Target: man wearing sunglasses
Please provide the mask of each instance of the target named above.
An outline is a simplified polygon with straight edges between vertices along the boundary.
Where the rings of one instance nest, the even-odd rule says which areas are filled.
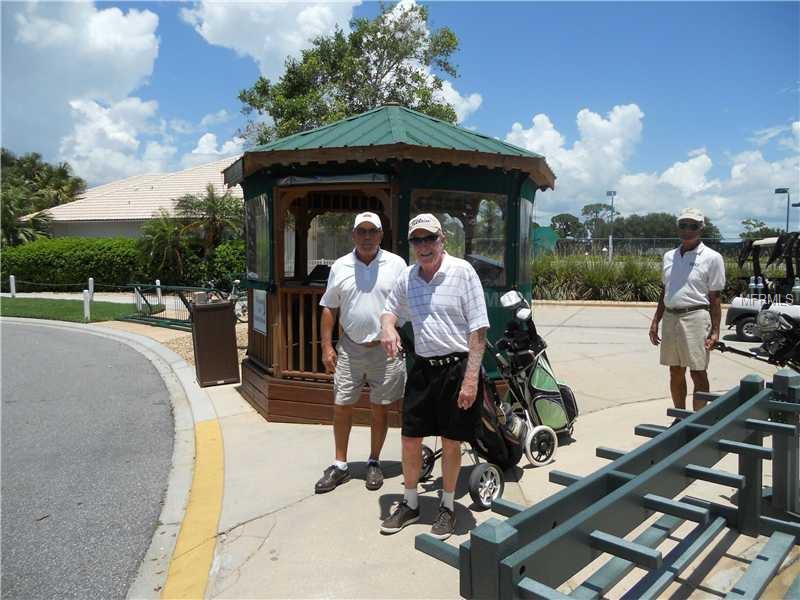
[[[700,240],[704,225],[704,215],[698,209],[686,208],[681,213],[677,221],[681,246],[664,254],[662,269],[663,288],[659,300],[658,306],[649,331],[650,340],[655,345],[660,345],[660,363],[670,368],[670,389],[673,403],[676,408],[685,409],[687,386],[685,371],[688,366],[695,392],[709,392],[709,383],[707,374],[710,352],[719,338],[721,315],[721,302],[720,293],[726,282],[724,262],[720,254],[704,245]],[[695,398],[693,402],[693,410],[700,410],[706,402]],[[663,318],[661,338],[658,333],[658,327]]]
[[[380,217],[371,211],[356,215],[352,235],[354,250],[335,261],[330,272],[326,290],[319,303],[323,307],[321,334],[322,360],[327,372],[334,374],[334,419],[335,459],[314,487],[317,494],[331,491],[352,477],[346,460],[352,421],[352,408],[361,395],[364,383],[368,383],[372,410],[371,449],[366,471],[366,486],[368,490],[377,490],[383,485],[383,475],[379,461],[380,453],[386,437],[388,425],[387,414],[388,405],[402,398],[406,379],[405,362],[399,357],[388,358],[380,345],[380,314],[393,284],[405,272],[406,264],[402,258],[380,248],[383,232]],[[332,341],[337,310],[341,312],[340,323],[343,332],[335,350]]]
[[[398,532],[406,525],[416,522],[420,516],[417,489],[421,465],[421,443],[425,436],[440,436],[442,440],[443,491],[439,513],[431,529],[431,535],[444,540],[453,533],[455,525],[454,496],[461,460],[461,441],[473,441],[480,417],[480,368],[489,324],[483,290],[477,273],[467,261],[448,255],[444,250],[445,237],[439,220],[433,214],[420,214],[409,222],[409,241],[416,254],[417,263],[408,268],[393,287],[381,318],[382,329],[381,340],[385,351],[391,357],[399,355],[401,344],[395,325],[399,319],[410,320],[413,326],[415,354],[404,397],[402,432],[402,461],[405,490],[404,499],[382,524],[381,531],[386,534]]]

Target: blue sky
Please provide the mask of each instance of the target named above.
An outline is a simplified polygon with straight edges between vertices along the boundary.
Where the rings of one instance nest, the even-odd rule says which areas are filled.
[[[556,191],[540,195],[536,204],[540,223],[562,210],[577,213],[584,203],[603,200],[606,189],[617,189],[619,209],[625,214],[655,210],[674,212],[687,205],[700,206],[730,236],[739,232],[739,220],[753,216],[775,226],[783,223],[786,203],[772,193],[775,187],[790,186],[800,199],[800,3],[512,2],[430,2],[430,27],[450,26],[462,42],[455,59],[461,76],[451,82],[446,98],[455,102],[463,125],[545,154],[558,179]],[[236,94],[262,74],[278,77],[286,54],[297,55],[311,34],[329,32],[336,23],[346,28],[350,16],[376,16],[377,3],[242,4],[161,2],[45,3],[3,2],[2,7],[2,144],[16,152],[38,151],[49,160],[67,160],[93,185],[144,172],[181,169],[242,150],[236,131],[244,124]]]

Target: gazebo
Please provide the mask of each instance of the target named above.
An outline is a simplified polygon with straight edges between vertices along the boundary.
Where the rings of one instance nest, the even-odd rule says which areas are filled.
[[[384,225],[383,247],[413,262],[406,239],[409,216],[431,211],[441,220],[447,236],[446,251],[470,261],[483,281],[491,323],[490,340],[500,336],[505,320],[499,301],[500,294],[514,287],[530,298],[531,230],[535,191],[553,188],[555,177],[543,157],[497,139],[464,129],[398,105],[391,104],[309,131],[300,133],[251,149],[224,171],[226,185],[242,184],[245,199],[249,314],[247,355],[242,364],[242,390],[246,398],[270,421],[326,423],[332,422],[332,376],[325,373],[321,358],[319,299],[324,291],[329,265],[349,248],[353,215],[368,210],[379,214]],[[354,409],[354,421],[369,423],[369,407],[365,401]],[[397,425],[397,412],[389,420]]]

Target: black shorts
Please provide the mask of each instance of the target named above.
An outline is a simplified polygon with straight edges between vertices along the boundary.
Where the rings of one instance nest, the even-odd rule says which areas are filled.
[[[408,437],[416,437],[439,436],[458,441],[473,441],[480,421],[480,402],[476,400],[470,408],[465,410],[458,407],[457,402],[467,363],[467,353],[450,354],[451,359],[457,357],[457,361],[442,365],[431,364],[430,360],[417,356],[408,375],[403,406],[402,435]],[[477,398],[481,397],[483,382],[479,377]],[[437,360],[447,357],[436,357]]]

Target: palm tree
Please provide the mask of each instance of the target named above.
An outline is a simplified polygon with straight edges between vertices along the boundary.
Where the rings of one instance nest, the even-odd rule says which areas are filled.
[[[179,220],[172,217],[166,209],[161,209],[157,216],[145,224],[141,229],[142,236],[139,241],[139,247],[149,272],[156,272],[162,274],[161,278],[165,281],[176,281],[181,279],[184,274],[191,251],[184,233],[185,225]]]
[[[41,211],[25,219],[27,211],[23,190],[9,186],[4,184],[2,196],[2,215],[0,223],[0,243],[4,246],[10,246],[17,245],[45,237],[50,237],[50,227],[53,217],[46,211]]]
[[[196,233],[200,239],[203,249],[203,256],[208,257],[220,242],[230,239],[238,239],[242,237],[243,220],[244,216],[242,202],[232,197],[228,191],[221,195],[216,192],[212,184],[207,185],[205,196],[191,195],[185,195],[177,200],[176,211],[179,217],[187,221],[186,231]]]

